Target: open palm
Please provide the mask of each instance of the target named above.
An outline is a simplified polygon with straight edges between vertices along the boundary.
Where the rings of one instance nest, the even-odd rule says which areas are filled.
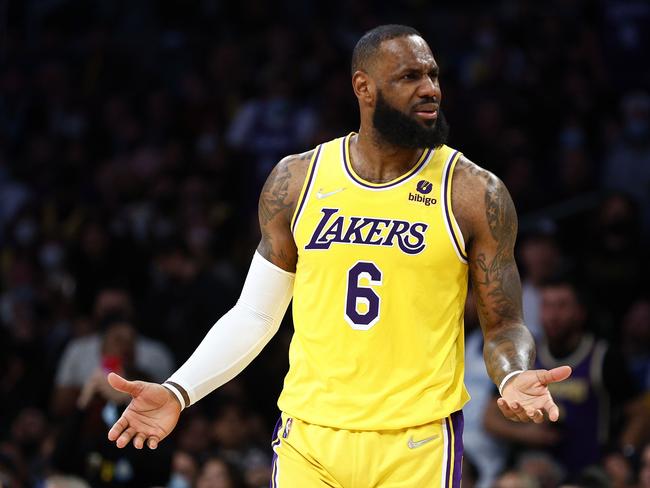
[[[502,397],[498,399],[497,404],[504,416],[514,421],[542,423],[544,416],[545,411],[551,421],[557,421],[559,417],[559,409],[553,400],[548,388],[548,384],[565,380],[571,375],[571,368],[567,366],[562,366],[549,370],[531,370],[523,372],[507,383],[503,390]]]
[[[177,423],[180,415],[181,409],[179,404],[169,391],[159,384],[141,381],[128,381],[114,373],[108,375],[108,381],[114,389],[132,395],[132,400],[108,433],[109,440],[114,441],[118,448],[124,448],[132,439],[134,447],[141,449],[145,443],[152,449],[156,448],[159,442],[163,440],[173,429]]]

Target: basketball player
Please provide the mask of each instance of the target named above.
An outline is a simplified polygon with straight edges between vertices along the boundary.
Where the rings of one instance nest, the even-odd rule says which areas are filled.
[[[323,144],[312,151],[283,159],[270,174],[259,200],[259,218],[262,236],[237,304],[217,322],[187,362],[162,385],[126,380],[111,374],[111,385],[134,396],[132,402],[108,434],[122,448],[132,440],[136,448],[155,447],[176,425],[181,411],[238,374],[252,360],[275,333],[292,297],[295,332],[290,349],[290,366],[278,404],[282,412],[272,444],[275,454],[272,487],[372,487],[459,486],[462,451],[462,407],[469,399],[463,383],[463,308],[469,276],[473,283],[485,340],[484,355],[489,375],[500,390],[499,408],[511,420],[542,422],[545,412],[553,422],[559,414],[546,385],[569,377],[570,367],[530,371],[535,355],[533,339],[522,321],[520,280],[512,253],[518,225],[512,201],[502,182],[445,144],[447,128],[442,112],[438,67],[429,47],[417,31],[405,26],[387,25],[365,33],[355,48],[352,61],[352,84],[360,106],[360,131]]]

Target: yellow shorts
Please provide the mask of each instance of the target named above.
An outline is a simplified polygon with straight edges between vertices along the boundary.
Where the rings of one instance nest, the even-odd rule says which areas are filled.
[[[419,488],[424,487],[459,488],[461,479],[463,414],[459,411],[444,419],[408,429],[379,431],[350,431],[310,424],[282,413],[274,432],[272,446],[274,452],[271,488],[311,488],[324,487],[347,488]]]

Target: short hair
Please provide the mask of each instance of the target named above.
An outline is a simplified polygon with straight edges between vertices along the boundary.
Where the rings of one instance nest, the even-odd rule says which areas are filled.
[[[367,70],[367,66],[377,53],[382,42],[393,39],[415,35],[421,37],[423,36],[415,29],[408,26],[396,24],[389,24],[376,27],[363,35],[356,44],[352,54],[351,69],[351,75],[360,70]]]
[[[590,299],[580,279],[573,274],[568,272],[561,272],[544,281],[541,285],[540,289],[551,288],[568,288],[571,290],[577,301],[581,306],[588,307],[590,303]]]

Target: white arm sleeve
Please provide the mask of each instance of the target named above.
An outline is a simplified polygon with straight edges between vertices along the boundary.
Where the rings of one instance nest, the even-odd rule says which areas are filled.
[[[268,261],[256,251],[240,296],[235,306],[217,321],[190,357],[163,385],[176,395],[182,405],[186,405],[181,392],[174,384],[179,385],[186,390],[191,404],[196,402],[240,373],[261,351],[277,331],[292,297],[294,274],[283,270]]]

